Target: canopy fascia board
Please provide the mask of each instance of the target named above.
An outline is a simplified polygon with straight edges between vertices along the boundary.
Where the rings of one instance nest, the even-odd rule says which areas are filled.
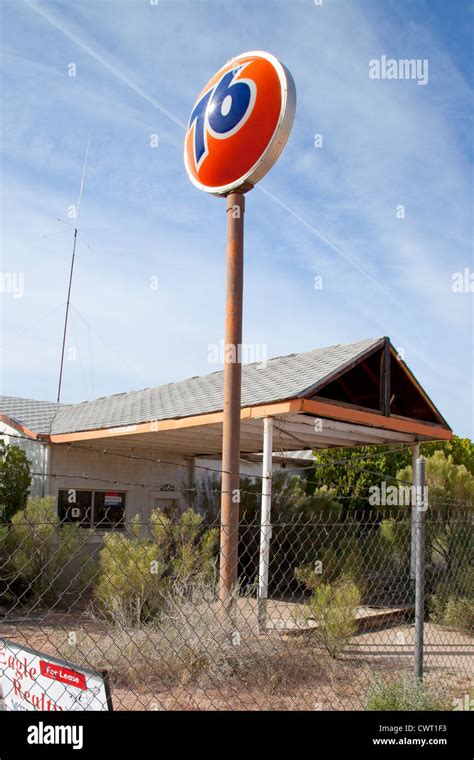
[[[387,417],[376,412],[369,412],[358,409],[352,409],[348,406],[342,407],[336,404],[315,400],[303,399],[303,411],[317,416],[343,420],[359,424],[399,432],[410,433],[438,440],[451,440],[453,433],[449,428],[434,424],[417,420],[406,419],[391,415]]]
[[[371,412],[339,405],[335,403],[309,399],[296,398],[290,400],[250,407],[241,408],[241,420],[260,419],[269,416],[278,416],[297,413],[308,414],[324,418],[347,421],[366,426],[411,434],[432,440],[451,440],[452,432],[449,428],[415,420],[399,418],[393,415],[386,417],[376,412]],[[195,416],[142,423],[116,427],[51,435],[49,439],[51,443],[59,444],[90,440],[172,431],[177,431],[195,427],[222,424],[223,418],[222,411]]]

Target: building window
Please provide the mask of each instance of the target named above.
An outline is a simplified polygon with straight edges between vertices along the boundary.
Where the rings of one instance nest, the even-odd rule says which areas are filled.
[[[59,490],[58,495],[58,512],[61,522],[75,522],[80,523],[82,527],[88,528],[91,527],[92,517],[92,506],[93,492],[71,488],[66,490]]]
[[[58,490],[58,513],[62,522],[68,523],[72,522],[78,523],[85,528],[93,527],[102,530],[109,530],[115,528],[124,529],[124,521],[126,493],[117,491],[91,491],[71,488]]]
[[[94,522],[95,526],[104,529],[110,529],[116,527],[123,527],[125,507],[125,492],[110,492],[94,491]]]

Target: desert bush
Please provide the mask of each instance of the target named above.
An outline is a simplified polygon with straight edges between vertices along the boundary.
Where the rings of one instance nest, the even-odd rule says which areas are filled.
[[[379,527],[379,535],[380,541],[379,548],[380,554],[384,559],[385,567],[389,566],[400,572],[406,572],[410,565],[411,539],[411,524],[409,520],[404,519],[402,520],[391,517],[382,520]]]
[[[192,680],[198,683],[221,683],[241,671],[251,670],[252,661],[241,642],[252,640],[258,643],[258,638],[244,617],[239,617],[237,607],[232,615],[216,598],[215,585],[197,577],[192,585],[171,580],[160,589],[160,614],[136,625],[132,615],[128,614],[114,616],[113,625],[106,625],[102,632],[91,637],[86,631],[82,631],[79,639],[71,645],[66,639],[60,647],[61,656],[80,662],[96,670],[109,669],[115,685],[135,686],[142,683],[145,677],[150,685],[157,682],[172,687]],[[98,619],[94,607],[89,606],[88,618],[103,629],[104,618]],[[235,603],[239,593],[235,590]],[[124,612],[124,604],[119,609]]]
[[[459,547],[452,554],[450,563],[445,569],[435,574],[432,581],[434,592],[431,596],[429,602],[430,618],[433,622],[451,629],[468,633],[472,633],[474,629],[474,598],[473,594],[474,582],[474,566],[470,564],[469,554],[470,550],[470,545]]]
[[[322,574],[315,571],[314,567],[310,563],[306,563],[294,569],[294,575],[297,581],[303,586],[310,591],[312,592],[323,582]]]
[[[414,680],[413,676],[399,676],[399,677],[378,683],[369,690],[366,705],[366,710],[371,711],[443,711],[452,710],[452,704],[449,699],[422,682]]]
[[[17,512],[12,518],[10,527],[6,534],[6,542],[10,555],[10,565],[14,570],[17,578],[25,583],[25,598],[31,595],[35,601],[55,602],[67,594],[72,594],[76,597],[86,588],[95,571],[94,559],[89,555],[76,567],[79,554],[90,532],[79,528],[77,524],[61,524],[53,497],[35,497],[28,499],[25,509]]]
[[[101,609],[107,618],[119,625],[126,626],[138,625],[141,621],[148,618],[158,610],[162,602],[163,576],[166,567],[164,563],[157,558],[158,547],[150,541],[144,542],[137,538],[129,538],[122,534],[112,533],[104,536],[104,544],[99,556],[99,572],[95,595]]]
[[[443,621],[445,626],[468,633],[474,633],[474,606],[472,598],[464,597],[451,597],[448,601],[444,612]]]
[[[330,531],[321,530],[313,544],[311,550],[307,552],[307,556],[314,557],[314,562],[307,562],[294,569],[294,576],[298,583],[309,591],[313,591],[322,583],[331,584],[344,580],[351,580],[358,588],[362,597],[366,587],[367,561],[356,535],[349,528],[341,530],[332,527]]]
[[[159,615],[165,604],[169,587],[178,582],[182,589],[191,587],[198,582],[212,583],[215,573],[215,550],[218,534],[217,528],[204,529],[202,516],[189,509],[175,523],[157,508],[152,514],[149,529],[144,526],[138,516],[131,523],[131,536],[112,532],[105,536],[99,560],[99,577],[94,595],[104,616],[120,625],[138,625]]]
[[[313,621],[317,624],[313,631],[314,638],[319,645],[323,646],[332,658],[338,658],[357,629],[356,614],[361,598],[360,591],[351,579],[342,579],[333,584],[321,583],[315,587],[308,603],[303,605],[298,615],[307,621]]]
[[[137,627],[115,624],[103,626],[103,619],[98,620],[92,608],[88,612],[95,625],[79,629],[75,641],[71,643],[65,634],[57,643],[59,655],[69,661],[82,664],[97,671],[105,669],[109,671],[113,686],[124,686],[132,690],[142,687],[143,683],[167,700],[173,689],[196,687],[235,693],[240,689],[246,691],[257,684],[263,693],[281,693],[282,689],[293,689],[322,674],[321,659],[310,643],[298,636],[286,641],[281,635],[260,637],[256,623],[256,615],[249,614],[249,610],[255,609],[255,600],[237,588],[232,592],[233,605],[223,605],[216,597],[214,584],[198,581],[191,586],[171,583],[163,593],[164,600],[161,614]]]
[[[467,633],[474,633],[474,604],[472,598],[454,595],[448,595],[436,594],[432,596],[431,605],[431,612],[430,619],[434,622],[447,628]]]
[[[172,552],[171,575],[173,582],[185,586],[190,583],[194,584],[196,580],[210,584],[214,580],[216,562],[215,551],[219,533],[218,527],[203,529],[203,517],[189,509],[181,515],[178,522],[172,526],[173,539],[171,548]]]
[[[243,669],[245,664],[245,653],[241,645],[242,633],[237,633],[236,619],[229,613],[229,607],[225,608],[216,601],[215,589],[204,581],[197,581],[190,590],[188,585],[183,586],[178,580],[170,587],[166,600],[166,610],[159,627],[161,635],[166,642],[172,666],[182,684],[192,679],[200,680],[203,676],[215,682],[226,680]]]

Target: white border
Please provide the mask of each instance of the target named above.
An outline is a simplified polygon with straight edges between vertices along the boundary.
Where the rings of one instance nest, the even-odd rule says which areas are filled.
[[[186,133],[184,147],[184,162],[186,171],[191,182],[199,189],[210,194],[219,195],[225,195],[247,182],[253,186],[266,174],[276,161],[281,153],[288,139],[294,119],[296,104],[296,90],[293,78],[288,70],[276,57],[263,51],[250,51],[241,54],[231,59],[217,72],[215,76],[235,62],[246,57],[258,57],[268,60],[275,68],[279,77],[281,89],[281,111],[274,132],[261,156],[251,168],[238,179],[229,184],[210,188],[197,180],[193,175],[188,166],[186,147],[186,139],[188,135],[188,129]]]

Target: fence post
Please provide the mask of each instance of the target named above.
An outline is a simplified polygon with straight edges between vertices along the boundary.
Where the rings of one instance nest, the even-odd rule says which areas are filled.
[[[258,597],[258,628],[260,633],[266,626],[266,609],[268,593],[268,582],[271,528],[271,504],[272,470],[273,426],[273,419],[266,416],[263,421],[264,428],[262,478],[260,541],[259,568]]]
[[[415,558],[416,550],[416,462],[420,455],[420,448],[419,444],[414,444],[412,450],[412,486],[413,484],[411,503],[412,507],[411,510],[411,537],[410,560],[410,580],[414,582],[416,575],[416,562]]]
[[[415,521],[415,639],[414,662],[414,673],[415,679],[422,680],[423,672],[423,649],[425,602],[425,518],[428,504],[425,486],[425,461],[423,457],[418,457],[416,461],[415,473],[415,494],[416,500]]]

